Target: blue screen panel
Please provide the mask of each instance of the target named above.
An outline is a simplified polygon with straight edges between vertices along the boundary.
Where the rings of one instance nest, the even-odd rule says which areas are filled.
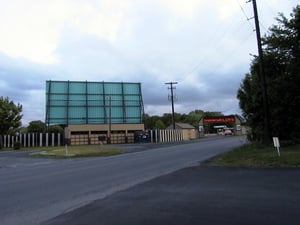
[[[46,81],[46,124],[96,124],[113,123],[142,123],[143,107],[140,83],[95,82],[79,81]]]

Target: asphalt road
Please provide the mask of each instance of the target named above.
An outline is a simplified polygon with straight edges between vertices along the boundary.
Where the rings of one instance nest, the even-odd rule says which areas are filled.
[[[208,167],[200,165],[189,167],[135,186],[126,190],[115,193],[104,199],[98,200],[70,212],[63,214],[42,224],[44,225],[157,225],[280,225],[300,225],[300,219],[300,173],[300,169],[242,168]]]
[[[207,159],[222,152],[227,151],[243,143],[242,137],[219,137],[221,138],[203,139],[198,141],[175,145],[165,145],[145,151],[140,151],[136,150],[132,153],[108,157],[103,157],[72,159],[56,159],[29,158],[23,153],[17,154],[14,152],[10,154],[6,152],[0,152],[0,225],[36,225],[62,214],[63,214],[119,191],[124,190],[135,185],[178,170]]]

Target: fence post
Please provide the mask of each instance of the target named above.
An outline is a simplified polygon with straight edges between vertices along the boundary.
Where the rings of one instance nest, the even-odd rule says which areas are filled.
[[[57,135],[58,140],[57,145],[58,146],[60,146],[61,134],[59,132]]]
[[[26,139],[27,134],[24,134],[24,147],[28,146],[27,145],[27,137]]]
[[[28,147],[30,147],[31,146],[30,139],[31,134],[29,132],[27,137],[28,141]]]
[[[7,147],[7,144],[6,135],[3,135],[3,147]]]
[[[40,133],[40,143],[39,144],[41,148],[43,144],[43,135],[44,134]]]
[[[159,136],[159,142],[162,142],[163,139],[162,134],[162,130],[158,130]]]
[[[177,129],[173,130],[173,141],[176,142],[177,142],[176,136],[177,130],[175,130]]]
[[[165,142],[169,142],[169,134],[168,130],[164,130],[165,134]]]
[[[19,137],[19,141],[22,147],[22,134],[20,132]]]
[[[176,129],[172,131],[172,138],[173,142],[176,142],[176,132],[177,130]]]
[[[8,137],[8,147],[12,147],[10,146],[10,142],[11,140],[10,141],[11,138],[9,134]]]
[[[11,146],[14,147],[15,139],[15,137],[13,136],[11,136]]]
[[[171,134],[170,130],[166,130],[167,143],[168,142],[170,142],[170,134]]]
[[[168,142],[168,135],[167,130],[164,130],[165,142]]]
[[[32,146],[35,147],[35,133],[33,133],[32,136]]]
[[[54,133],[52,133],[52,146],[54,146]]]
[[[46,133],[46,147],[48,147],[48,142],[49,138],[48,137],[48,133]]]
[[[149,130],[150,134],[150,141],[152,144],[154,139],[153,138],[153,130]]]

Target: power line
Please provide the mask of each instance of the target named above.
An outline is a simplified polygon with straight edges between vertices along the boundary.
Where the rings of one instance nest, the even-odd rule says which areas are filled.
[[[255,29],[251,23],[250,22],[251,19],[253,19],[253,17],[251,18],[248,17],[244,9],[238,0],[236,0],[239,5],[240,8],[242,12],[246,18],[251,27],[254,32],[255,30]]]
[[[210,46],[212,42],[213,44],[214,42],[214,49],[220,49],[220,47],[224,46],[224,41],[225,41],[228,34],[237,33],[244,26],[246,22],[249,23],[250,27],[253,29],[250,31],[254,33],[255,29],[250,21],[254,17],[250,18],[248,17],[244,9],[238,0],[237,1],[237,2],[243,14],[246,18],[245,22],[240,24],[240,26],[239,26],[234,30],[230,29],[233,27],[233,22],[222,30],[221,35],[217,35],[219,29],[215,30],[214,34],[205,45],[206,46]],[[213,57],[213,55],[211,51],[208,55],[206,52],[202,53],[202,57],[188,70],[184,73],[182,77],[183,77],[185,81],[192,73],[198,70],[201,66],[205,64],[207,58]],[[250,34],[241,42],[238,48],[242,46],[242,42],[244,42],[249,39],[248,38],[252,36],[252,34]],[[215,67],[214,72],[209,73],[212,74],[220,67]],[[235,50],[231,53],[232,55],[235,51],[236,53],[237,48],[235,48]],[[226,62],[228,59],[228,57],[226,57]],[[220,63],[218,63],[222,65],[224,62]]]

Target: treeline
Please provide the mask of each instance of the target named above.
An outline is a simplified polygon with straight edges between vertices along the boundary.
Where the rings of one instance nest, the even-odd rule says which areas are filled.
[[[219,112],[206,112],[202,110],[195,110],[185,114],[175,113],[174,117],[176,123],[187,123],[195,127],[196,128],[198,128],[200,119],[203,117],[219,116],[223,116],[223,114]],[[151,116],[147,114],[144,115],[144,119],[145,129],[164,129],[168,127],[172,124],[172,114],[168,113],[166,113],[161,116],[159,116],[155,115]],[[52,133],[63,133],[63,127],[59,125],[50,125],[48,128],[45,123],[39,120],[35,120],[37,121],[31,121],[27,127],[22,127],[20,130],[21,133],[43,133],[47,132]]]
[[[58,125],[50,125],[48,128],[45,123],[40,120],[35,120],[37,121],[31,121],[27,127],[23,127],[18,130],[22,133],[57,133],[63,133],[64,129],[62,126]]]
[[[183,114],[175,113],[174,116],[175,123],[187,123],[195,127],[196,128],[198,128],[200,119],[204,117],[221,116],[225,116],[220,112],[210,112],[208,111],[206,112],[202,110],[198,109],[190,112],[187,114]],[[147,114],[145,114],[144,119],[145,128],[148,129],[164,129],[172,125],[172,114],[170,113],[166,113],[161,116],[156,116],[158,115],[151,116]]]
[[[204,117],[225,116],[220,112],[212,112],[208,111],[206,112],[202,110],[198,109],[190,112],[186,114],[175,113],[174,117],[176,123],[188,123],[198,129],[200,119]],[[39,120],[34,120],[36,121],[31,121],[27,127],[22,127],[18,129],[18,132],[23,133],[63,133],[64,129],[61,125],[50,125],[48,128],[43,121]],[[147,114],[144,115],[144,119],[145,129],[164,129],[172,125],[172,114],[166,113],[161,116],[155,115],[151,116]]]
[[[242,115],[246,120],[249,127],[251,127],[251,132],[248,137],[250,141],[270,143],[273,137],[277,137],[281,140],[291,141],[293,143],[300,143],[300,119],[299,115],[300,99],[300,5],[297,5],[288,18],[281,13],[277,19],[278,24],[272,26],[267,34],[262,38],[263,52],[263,63],[261,69],[259,57],[254,57],[251,64],[250,72],[246,74],[237,93],[237,97],[239,100],[239,104],[242,111]],[[264,71],[265,85],[263,85],[263,77],[260,72]],[[266,99],[263,98],[263,89],[266,89]]]

